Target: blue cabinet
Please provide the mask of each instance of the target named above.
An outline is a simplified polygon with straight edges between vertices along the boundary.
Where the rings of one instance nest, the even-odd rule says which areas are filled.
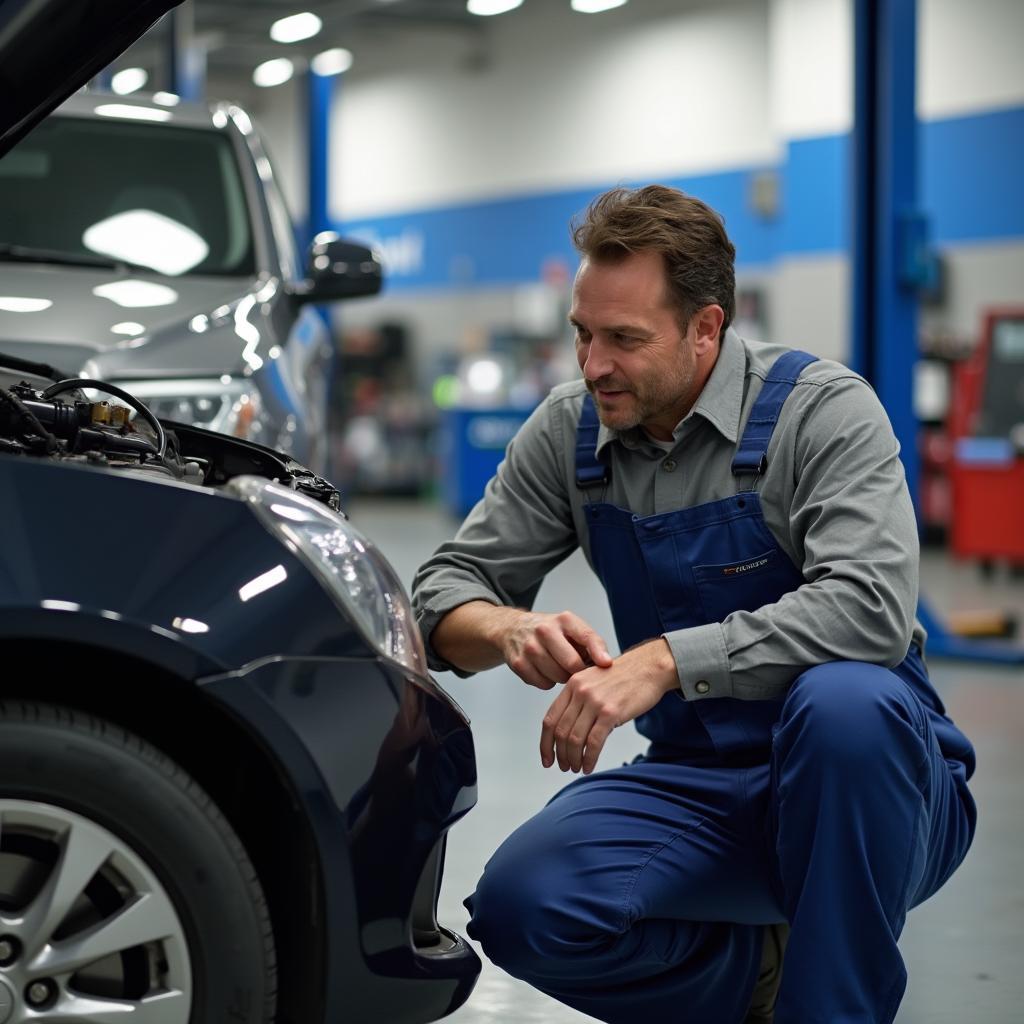
[[[531,413],[533,408],[498,407],[485,409],[475,408],[453,408],[445,411],[441,425],[440,492],[443,502],[451,513],[460,518],[464,517],[483,495],[486,484],[494,474],[509,442]]]

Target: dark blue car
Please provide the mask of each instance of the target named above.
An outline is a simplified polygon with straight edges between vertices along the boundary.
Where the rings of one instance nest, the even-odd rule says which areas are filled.
[[[166,1024],[396,1024],[437,1019],[465,1001],[480,969],[474,952],[435,918],[447,831],[475,802],[476,771],[469,723],[430,675],[406,595],[385,558],[341,513],[338,494],[328,482],[275,448],[153,413],[145,399],[109,380],[65,375],[59,367],[0,348],[0,949],[0,1021]],[[0,157],[41,118],[173,5],[172,1],[84,3],[6,0],[0,4]],[[312,254],[308,277],[276,284],[294,302],[368,293],[379,287],[379,266],[366,249],[328,238]],[[31,298],[0,284],[8,308]],[[55,278],[70,268],[39,260]]]

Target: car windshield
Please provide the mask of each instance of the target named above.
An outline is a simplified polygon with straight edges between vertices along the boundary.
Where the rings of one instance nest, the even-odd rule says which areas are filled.
[[[253,246],[242,182],[230,139],[216,130],[52,115],[0,160],[0,259],[80,264],[122,262],[174,276],[185,274],[244,275],[254,271]]]

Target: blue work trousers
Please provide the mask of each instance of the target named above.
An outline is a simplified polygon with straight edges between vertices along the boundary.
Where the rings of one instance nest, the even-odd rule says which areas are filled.
[[[974,808],[964,782],[964,765],[943,758],[927,711],[905,681],[882,667],[839,661],[810,669],[795,681],[781,710],[769,763],[743,767],[644,761],[575,780],[508,838],[493,856],[467,906],[472,914],[469,931],[498,966],[563,1002],[604,1021],[622,1024],[738,1024],[744,1020],[759,970],[764,923],[787,921],[791,924],[775,1024],[889,1024],[905,990],[906,972],[896,944],[909,909],[936,891],[962,861],[974,833]]]

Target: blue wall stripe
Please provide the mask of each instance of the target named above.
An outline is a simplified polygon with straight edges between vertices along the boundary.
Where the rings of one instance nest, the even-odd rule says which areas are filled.
[[[850,174],[850,136],[837,135],[790,142],[787,148],[787,158],[780,170],[782,185],[782,208],[773,256],[792,254],[832,253],[849,248],[852,215],[848,185]]]
[[[569,221],[608,185],[591,189],[562,191],[412,211],[369,219],[334,222],[334,227],[346,235],[380,245],[386,255],[388,291],[513,284],[540,280],[550,262],[560,263],[570,272],[577,264],[568,229]],[[790,142],[783,163],[777,167],[781,199],[779,217],[769,221],[755,213],[750,202],[751,176],[773,168],[754,167],[661,180],[699,197],[721,213],[736,248],[738,268],[769,264],[786,255],[837,254],[848,250],[850,235],[849,182],[850,137],[845,134]],[[932,219],[932,238],[938,244],[1024,237],[1024,195],[1019,170],[1024,162],[1024,107],[980,115],[923,123],[921,131],[921,203]]]
[[[920,141],[921,202],[932,217],[933,240],[940,244],[972,240],[984,241],[1024,236],[1024,107],[927,123]]]

